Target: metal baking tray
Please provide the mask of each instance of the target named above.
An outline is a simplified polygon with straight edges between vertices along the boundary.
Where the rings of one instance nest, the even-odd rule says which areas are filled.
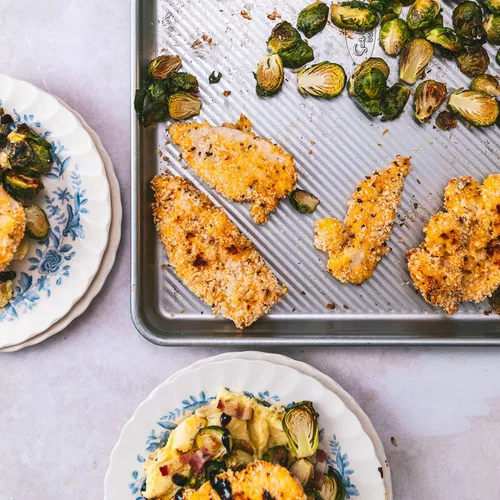
[[[422,241],[424,224],[442,205],[443,190],[450,178],[466,174],[482,180],[487,174],[500,171],[500,136],[498,126],[484,130],[461,126],[450,132],[438,131],[432,124],[418,125],[408,107],[401,119],[386,123],[366,117],[344,91],[340,97],[329,101],[301,97],[296,88],[295,75],[287,69],[285,86],[277,96],[264,100],[257,97],[252,73],[266,49],[266,40],[275,22],[266,17],[276,9],[283,18],[294,23],[298,13],[309,1],[296,0],[287,2],[236,0],[134,0],[132,10],[132,94],[140,82],[140,72],[154,56],[166,51],[182,56],[183,70],[197,75],[204,104],[200,118],[215,124],[237,120],[241,112],[250,118],[257,134],[274,140],[295,156],[299,177],[298,186],[314,193],[322,202],[313,215],[297,215],[285,199],[266,225],[256,226],[250,219],[248,205],[229,202],[205,185],[179,159],[179,151],[169,142],[165,124],[143,130],[132,111],[132,271],[131,305],[133,319],[142,336],[159,345],[225,345],[438,344],[500,344],[500,318],[489,312],[489,304],[466,304],[453,318],[426,304],[412,287],[404,254]],[[268,316],[241,332],[229,321],[211,316],[210,309],[181,284],[168,263],[156,236],[151,213],[152,194],[149,183],[154,175],[167,168],[190,179],[217,204],[222,206],[242,231],[247,233],[289,292]],[[413,170],[407,178],[396,226],[389,243],[393,250],[381,261],[372,278],[359,287],[340,283],[326,272],[326,255],[314,249],[312,239],[314,220],[328,216],[344,219],[347,203],[358,183],[374,170],[385,167],[399,154],[412,157]],[[355,64],[372,55],[382,55],[377,36],[356,34],[347,36],[330,24],[310,41],[318,61],[329,60],[342,64],[349,76]],[[429,67],[428,77],[447,82],[449,90],[469,85],[454,63],[435,57]],[[223,72],[222,82],[213,86],[207,82],[212,70]],[[397,81],[396,60],[392,60],[390,83]],[[450,6],[445,4],[445,24],[450,25]],[[493,48],[488,46],[493,61]]]

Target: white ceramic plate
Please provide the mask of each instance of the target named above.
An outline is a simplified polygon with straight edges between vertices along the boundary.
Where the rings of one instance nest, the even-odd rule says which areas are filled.
[[[17,272],[17,279],[14,285],[15,295],[8,306],[0,312],[0,347],[19,344],[43,332],[69,312],[74,304],[83,296],[99,268],[108,241],[111,212],[110,190],[103,163],[91,137],[77,118],[54,97],[30,84],[0,74],[0,101],[6,112],[12,115],[17,122],[26,122],[52,144],[55,161],[50,173],[43,177],[45,187],[35,201],[48,213],[51,229],[50,236],[43,242],[31,242],[27,258],[14,262],[11,268]]]
[[[121,237],[122,209],[119,184],[114,169],[111,159],[105,149],[100,139],[97,135],[88,125],[80,114],[61,101],[60,102],[76,116],[93,140],[105,166],[106,173],[110,187],[110,194],[112,209],[112,217],[110,227],[108,245],[104,253],[100,267],[97,273],[83,297],[75,304],[67,315],[55,323],[44,332],[33,337],[26,341],[16,345],[0,348],[0,352],[13,352],[31,346],[38,344],[64,329],[87,309],[92,301],[102,288],[114,264]]]
[[[261,399],[284,404],[306,399],[313,401],[320,414],[320,427],[322,431],[321,448],[328,452],[330,463],[341,473],[347,488],[347,498],[359,498],[369,500],[381,500],[386,498],[386,490],[379,469],[381,465],[374,446],[359,420],[338,395],[328,389],[316,379],[287,366],[279,365],[265,361],[238,359],[209,363],[172,377],[156,388],[139,407],[130,421],[126,424],[112,453],[105,481],[105,500],[141,499],[140,490],[144,481],[143,464],[146,456],[157,448],[164,435],[177,421],[213,398],[219,388],[225,386],[235,391],[246,391]]]

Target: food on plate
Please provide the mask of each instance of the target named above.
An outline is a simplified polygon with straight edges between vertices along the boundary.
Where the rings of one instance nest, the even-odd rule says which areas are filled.
[[[284,79],[284,73],[283,64],[281,58],[278,54],[273,54],[271,55],[265,55],[259,62],[255,76],[257,83],[257,94],[262,97],[266,97],[275,94],[281,89]]]
[[[498,102],[494,97],[483,92],[471,90],[458,89],[449,96],[448,103],[449,107],[467,121],[475,126],[484,127],[491,126],[495,124],[499,115],[500,110]]]
[[[329,253],[328,270],[332,275],[341,281],[360,285],[372,275],[380,259],[390,251],[387,242],[391,234],[398,206],[401,200],[405,177],[410,171],[410,158],[399,157],[386,169],[374,172],[359,184],[349,204],[348,212],[344,223],[332,218],[317,220],[315,228],[314,243],[316,248]]]
[[[400,61],[400,66],[399,79],[410,85],[415,84],[417,80],[423,77],[425,70],[433,55],[433,48],[430,42],[422,38],[415,38],[406,44],[401,52]]]
[[[333,24],[340,28],[363,32],[372,30],[379,22],[379,17],[376,11],[368,4],[361,1],[354,0],[337,3],[332,3],[331,10],[331,19]]]
[[[266,222],[270,213],[276,209],[280,199],[285,198],[293,191],[297,178],[293,157],[267,139],[256,136],[251,130],[251,122],[242,114],[236,124],[226,123],[221,126],[213,126],[206,122],[176,123],[170,126],[169,132],[173,142],[180,148],[183,158],[194,171],[198,175],[208,184],[230,200],[251,203],[250,212],[255,222],[259,224]]]
[[[290,194],[290,201],[293,208],[300,213],[313,213],[319,204],[320,203],[319,199],[312,194],[303,190],[297,189]]]
[[[345,496],[345,487],[340,476],[332,467],[328,468],[326,453],[319,449],[319,416],[311,402],[305,401],[294,403],[286,407],[261,401],[246,393],[238,393],[222,388],[214,400],[198,409],[182,421],[169,434],[166,442],[146,459],[144,466],[146,481],[142,495],[149,499],[224,499],[259,500],[272,498],[294,500],[310,498],[329,500],[343,500]]]
[[[327,24],[329,12],[329,6],[325,3],[319,0],[318,0],[304,8],[298,15],[297,24],[298,29],[303,32],[306,37],[310,38],[322,31]]]
[[[437,82],[433,80],[426,80],[418,85],[416,90],[414,99],[415,111],[415,116],[419,122],[424,123],[429,122],[432,116],[446,100],[447,96],[447,88],[445,83]]]
[[[412,249],[407,253],[409,271],[415,285],[428,303],[441,307],[449,314],[454,314],[462,302],[480,302],[493,294],[500,285],[500,174],[492,174],[481,184],[469,176],[459,177],[451,180],[445,190],[444,202],[444,211],[438,213],[431,218],[424,229],[425,239],[419,248]]]
[[[410,34],[408,26],[405,21],[399,18],[396,18],[385,22],[381,27],[379,38],[379,44],[387,55],[394,56],[399,55],[403,47],[408,41]]]
[[[494,97],[500,97],[500,83],[498,79],[491,75],[487,74],[483,74],[474,78],[471,82],[469,88],[472,90],[482,92]]]
[[[155,193],[155,202],[153,210],[155,224],[171,265],[178,276],[190,290],[212,307],[214,314],[220,314],[233,321],[237,328],[247,327],[270,310],[273,305],[281,299],[281,289],[276,278],[251,242],[238,229],[220,207],[215,207],[208,197],[197,189],[188,180],[163,173],[155,177],[151,183]]]
[[[344,88],[346,83],[346,77],[343,67],[337,64],[325,61],[300,70],[297,76],[297,84],[299,92],[304,95],[310,95],[322,98],[333,98],[340,94]]]

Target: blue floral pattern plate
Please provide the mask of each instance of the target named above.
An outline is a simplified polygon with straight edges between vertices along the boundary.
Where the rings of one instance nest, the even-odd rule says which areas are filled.
[[[260,360],[232,359],[210,363],[179,373],[158,386],[139,407],[130,421],[126,424],[112,453],[105,481],[105,500],[142,500],[141,490],[144,484],[143,464],[147,455],[164,444],[177,423],[195,410],[211,401],[220,387],[226,387],[272,403],[288,404],[294,401],[311,400],[320,414],[321,442],[320,446],[328,455],[329,464],[339,472],[346,486],[346,499],[386,500],[387,494],[381,472],[382,468],[372,441],[365,431],[358,418],[346,405],[342,399],[314,378],[289,367]]]
[[[72,307],[84,294],[98,270],[108,241],[111,212],[110,190],[103,162],[91,138],[78,119],[56,98],[28,83],[0,74],[0,104],[6,112],[12,115],[16,123],[26,123],[51,143],[54,162],[50,172],[43,177],[44,188],[34,202],[47,212],[51,228],[48,238],[42,241],[29,241],[29,253],[22,261],[13,261],[11,268],[18,274],[14,286],[14,296],[8,305],[0,311],[0,348],[19,344],[43,332],[70,311]]]

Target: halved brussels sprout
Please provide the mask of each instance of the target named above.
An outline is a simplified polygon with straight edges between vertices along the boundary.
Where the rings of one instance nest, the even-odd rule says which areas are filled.
[[[299,68],[310,62],[314,59],[314,53],[312,48],[304,41],[300,41],[296,46],[290,49],[283,50],[278,53],[281,58],[284,67],[294,69]]]
[[[267,451],[262,458],[263,460],[273,464],[280,465],[287,468],[289,459],[289,452],[286,446],[275,446]]]
[[[256,76],[257,84],[267,95],[271,95],[277,92],[281,89],[284,79],[284,73],[283,64],[281,58],[278,54],[273,54],[271,55],[265,55],[259,62],[257,67]]]
[[[486,40],[486,34],[482,22],[482,11],[479,5],[473,1],[469,0],[461,3],[454,9],[452,17],[453,25],[456,32],[462,39],[463,45],[471,45],[475,46],[483,44]]]
[[[52,145],[31,129],[28,125],[23,123],[18,126],[16,130],[10,133],[7,138],[9,142],[9,161],[12,168],[20,170],[24,172],[35,172],[43,174],[49,172],[53,160],[51,152]]]
[[[413,85],[417,80],[423,76],[426,67],[433,55],[433,48],[430,42],[421,38],[416,38],[405,45],[401,53],[400,64],[400,71],[399,76],[401,80],[408,84]]]
[[[225,428],[217,426],[209,426],[199,430],[196,436],[195,440],[197,448],[201,450],[202,449],[207,452],[212,460],[219,460],[228,454],[232,449],[232,436]]]
[[[164,88],[167,94],[170,95],[181,92],[197,93],[199,89],[198,80],[194,75],[182,72],[173,74],[166,79]]]
[[[494,12],[492,13],[500,14],[500,0],[482,0],[485,5],[489,11]]]
[[[5,281],[0,281],[0,308],[6,307],[8,303],[9,303],[13,296],[13,281],[11,280],[7,280]],[[0,275],[3,274],[5,273],[0,273]]]
[[[391,12],[388,13],[383,15],[380,19],[380,21],[381,25],[385,24],[385,23],[394,19],[396,19],[399,17],[398,14]]]
[[[44,240],[48,236],[50,229],[50,225],[45,211],[39,207],[34,205],[26,205],[24,209],[26,224],[26,234],[31,238],[38,240]]]
[[[171,95],[168,99],[168,112],[171,118],[175,120],[182,120],[200,114],[202,103],[201,99],[187,92],[182,92]]]
[[[324,475],[323,483],[322,487],[320,491],[321,498],[324,500],[344,500],[346,491],[345,486],[342,479],[337,471],[330,467],[328,474]]]
[[[409,28],[413,30],[423,28],[431,25],[441,10],[438,0],[417,0],[411,5],[407,15],[407,23]]]
[[[369,0],[369,4],[374,10],[383,15],[382,22],[384,22],[390,19],[388,16],[393,15],[392,19],[398,17],[402,10],[403,6],[400,0]]]
[[[398,55],[408,40],[410,35],[408,27],[405,21],[399,18],[397,18],[386,22],[382,25],[379,36],[379,42],[386,54],[393,56]]]
[[[457,64],[461,72],[470,77],[474,77],[483,74],[488,68],[490,60],[488,54],[482,46],[478,51],[468,51],[466,50],[459,54],[457,58]]]
[[[373,29],[379,22],[379,18],[375,10],[365,3],[356,0],[338,3],[333,3],[331,7],[331,18],[334,25],[340,28],[358,31],[368,31]]]
[[[485,127],[495,124],[499,114],[499,106],[497,100],[493,97],[481,92],[470,90],[458,89],[450,95],[448,102],[451,109],[456,112],[466,120],[476,126]]]
[[[447,110],[444,110],[439,113],[436,118],[436,126],[440,129],[444,131],[452,129],[457,127],[458,121],[455,113]]]
[[[500,288],[497,288],[495,292],[488,298],[488,300],[493,310],[498,314],[500,314]]]
[[[444,53],[443,55],[448,55],[451,53],[456,53],[460,52],[462,48],[462,44],[459,37],[453,29],[445,27],[439,27],[433,29],[427,33],[425,38],[430,42],[438,46]]]
[[[310,461],[303,458],[296,461],[290,468],[290,472],[295,479],[305,488],[311,480],[314,474],[314,466]]]
[[[323,30],[328,20],[329,8],[327,4],[319,0],[306,7],[299,13],[297,23],[297,28],[304,33],[307,38],[310,38]]]
[[[484,29],[486,33],[487,40],[492,44],[496,45],[500,45],[500,14],[491,13],[484,18],[483,25]]]
[[[18,173],[12,170],[6,170],[3,175],[3,183],[4,187],[9,194],[18,201],[22,201],[34,198],[38,195],[43,186],[38,176],[30,176]]]
[[[299,32],[287,21],[283,21],[274,27],[267,42],[268,47],[273,53],[277,53],[281,51],[291,49],[297,45],[302,40]]]
[[[478,76],[473,79],[469,87],[472,90],[483,92],[494,97],[500,97],[500,83],[497,78],[487,74],[483,74]]]
[[[380,106],[382,114],[382,121],[393,120],[400,116],[411,94],[411,89],[402,84],[396,83],[386,91],[381,100]]]
[[[177,71],[182,65],[182,61],[180,57],[175,55],[162,55],[157,57],[151,61],[148,67],[148,72],[151,77],[155,79],[161,80],[165,80],[168,76]]]
[[[379,101],[386,91],[387,85],[385,75],[377,68],[373,67],[364,70],[359,74],[354,83],[354,94],[361,102]]]
[[[290,201],[293,208],[300,213],[313,213],[316,208],[320,203],[319,199],[310,193],[299,189],[295,189],[290,195]]]
[[[447,88],[445,83],[437,82],[433,80],[426,80],[418,85],[415,94],[414,104],[415,106],[415,115],[418,121],[422,123],[428,122],[434,113],[443,103],[446,99],[447,95]]]
[[[225,457],[225,463],[228,469],[237,471],[245,469],[253,460],[252,456],[244,451],[240,450],[234,450]]]
[[[309,68],[304,68],[298,73],[297,80],[298,90],[304,95],[308,94],[316,97],[327,98],[335,97],[341,93],[345,86],[346,80],[346,76],[342,66],[327,61],[310,66]]]
[[[361,63],[356,67],[349,80],[348,89],[349,95],[354,96],[354,83],[358,76],[363,70],[374,67],[380,70],[384,75],[386,79],[388,78],[390,71],[389,67],[385,61],[381,58],[370,58]]]
[[[283,418],[282,422],[283,430],[287,436],[290,448],[293,454],[298,458],[304,458],[312,456],[317,450],[319,443],[319,438],[318,415],[312,403],[308,401],[304,401],[299,403],[295,403],[288,408]]]

